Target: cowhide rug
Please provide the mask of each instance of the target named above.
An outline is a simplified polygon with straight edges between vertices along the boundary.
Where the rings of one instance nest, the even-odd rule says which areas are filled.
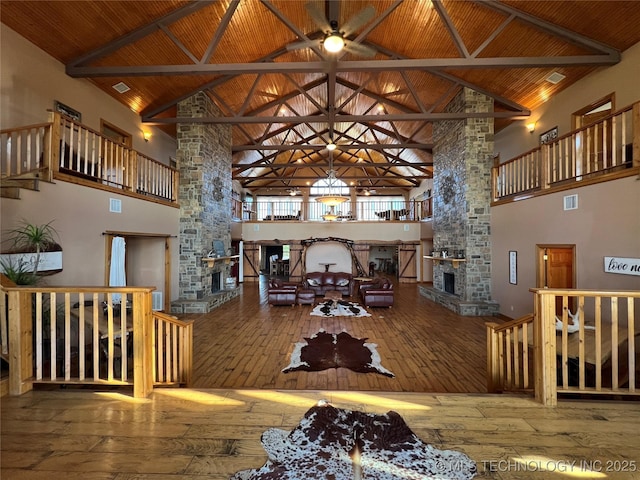
[[[367,338],[357,339],[345,332],[337,334],[330,333],[320,330],[319,332],[301,342],[295,344],[290,363],[282,372],[287,373],[300,370],[309,371],[319,371],[331,368],[343,367],[361,373],[378,373],[394,378],[394,374],[382,366],[380,356],[376,349],[377,345],[372,343],[366,343]]]
[[[333,301],[329,300],[320,303],[313,308],[311,315],[327,317],[342,316],[355,316],[357,317],[370,316],[372,315],[359,305],[359,304],[343,300],[338,300],[336,308],[333,308]]]
[[[234,475],[230,480],[308,480],[323,479],[342,480],[365,479],[388,480],[465,480],[473,478],[477,472],[476,464],[465,453],[449,450],[440,450],[422,442],[411,430],[398,413],[391,411],[382,415],[339,409],[325,403],[320,403],[308,410],[298,425],[289,433],[280,429],[269,429],[262,434],[261,442],[269,458],[261,468],[241,471]]]

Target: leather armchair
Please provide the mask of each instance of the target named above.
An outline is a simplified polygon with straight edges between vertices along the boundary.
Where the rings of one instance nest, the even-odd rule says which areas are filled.
[[[278,279],[270,279],[268,286],[268,301],[269,305],[295,305],[297,296],[298,285],[294,283],[284,282]]]
[[[394,295],[393,284],[385,279],[378,283],[362,286],[360,292],[364,306],[373,307],[392,307],[394,300]]]

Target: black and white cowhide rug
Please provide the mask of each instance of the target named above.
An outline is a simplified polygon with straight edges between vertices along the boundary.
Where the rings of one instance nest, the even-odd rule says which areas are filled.
[[[305,337],[303,342],[297,342],[291,355],[290,364],[282,372],[287,373],[300,370],[307,371],[320,371],[331,368],[343,367],[361,373],[377,373],[394,378],[394,374],[382,366],[380,356],[376,349],[377,345],[372,343],[366,343],[367,338],[356,339],[346,332],[342,332],[338,334],[330,333],[321,330],[309,338]]]
[[[290,433],[280,429],[269,429],[262,434],[261,442],[269,458],[261,468],[241,471],[234,475],[230,480],[308,480],[323,479],[342,480],[365,479],[388,480],[465,480],[473,478],[477,472],[476,463],[463,453],[450,450],[440,450],[422,442],[412,431],[398,413],[391,411],[385,414],[373,414],[336,408],[326,403],[320,403],[307,411],[300,423]]]
[[[342,316],[353,316],[358,317],[371,316],[371,314],[358,304],[344,300],[338,300],[334,308],[334,301],[328,300],[317,304],[311,312],[311,315],[327,317]]]

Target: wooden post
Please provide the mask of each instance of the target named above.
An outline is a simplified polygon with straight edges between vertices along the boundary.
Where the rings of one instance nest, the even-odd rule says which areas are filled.
[[[498,355],[498,337],[494,329],[499,325],[493,322],[486,323],[487,331],[487,383],[488,393],[496,393],[500,391],[499,372],[500,365]]]
[[[12,290],[9,294],[9,377],[9,394],[16,396],[32,390],[33,366],[32,343],[32,314],[31,293]]]
[[[543,289],[531,289],[535,293],[534,312],[534,333],[535,395],[536,400],[546,406],[557,406],[557,400],[556,342],[555,321],[555,295],[547,292]]]
[[[553,147],[553,143],[549,144],[541,145],[541,149],[540,164],[538,165],[539,171],[539,187],[544,190],[550,188],[549,178],[549,174],[551,162],[551,152]]]
[[[152,342],[151,331],[153,327],[152,322],[152,302],[151,293],[152,289],[142,292],[137,292],[133,294],[133,330],[134,352],[134,398],[146,398],[153,390],[153,382],[152,367],[155,360],[152,357]]]
[[[45,143],[45,149],[43,158],[45,163],[44,167],[46,168],[48,181],[53,180],[53,174],[59,171],[60,161],[60,148],[62,135],[61,128],[60,114],[56,112],[49,112],[49,122],[51,123],[49,141]]]
[[[632,134],[633,142],[633,161],[632,165],[635,167],[640,167],[640,102],[636,102],[633,106],[632,111],[632,120],[633,130]]]

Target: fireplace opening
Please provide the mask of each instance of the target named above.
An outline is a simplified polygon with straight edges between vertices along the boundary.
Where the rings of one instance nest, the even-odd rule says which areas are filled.
[[[222,288],[222,273],[223,272],[219,271],[217,272],[213,272],[212,275],[211,288],[211,292],[214,293],[219,292]]]
[[[455,275],[452,273],[443,273],[443,277],[444,291],[451,294],[455,294]]]

